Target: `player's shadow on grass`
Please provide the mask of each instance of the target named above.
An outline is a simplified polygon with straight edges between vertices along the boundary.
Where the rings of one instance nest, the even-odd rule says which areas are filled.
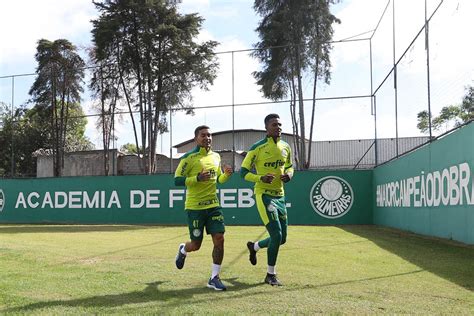
[[[0,312],[9,313],[20,313],[52,308],[56,307],[91,308],[97,307],[108,308],[118,307],[124,305],[146,303],[156,301],[161,301],[165,304],[159,306],[163,308],[173,308],[183,304],[183,301],[192,299],[196,301],[195,296],[207,294],[203,301],[209,301],[208,295],[218,291],[208,288],[204,286],[195,288],[180,289],[174,290],[161,290],[160,285],[167,282],[163,281],[156,282],[148,283],[144,290],[140,291],[135,291],[127,293],[103,295],[71,300],[59,300],[34,303],[23,306],[1,310]],[[259,286],[264,284],[249,284],[238,281],[238,278],[233,278],[222,280],[228,284],[228,291],[214,294],[219,295],[229,293],[233,296],[236,292]],[[219,299],[225,297],[221,296]],[[249,293],[244,295],[250,295]]]
[[[425,237],[411,233],[389,228],[376,226],[340,226],[340,228],[350,233],[367,239],[374,243],[378,246],[414,264],[422,269],[437,275],[469,290],[474,292],[474,247],[439,239],[433,238]]]
[[[117,232],[134,230],[155,229],[157,228],[154,226],[122,225],[70,225],[66,224],[62,225],[40,225],[37,224],[33,225],[7,225],[0,228],[0,234],[7,234],[30,233],[78,233],[101,232]]]
[[[3,313],[17,313],[38,312],[43,309],[49,310],[54,307],[79,308],[84,312],[83,308],[112,308],[127,305],[130,310],[130,304],[140,304],[161,301],[159,307],[161,312],[165,313],[173,311],[185,302],[191,302],[194,304],[204,303],[215,297],[222,301],[235,299],[250,296],[254,297],[272,290],[267,284],[261,283],[252,284],[241,282],[236,278],[223,279],[228,286],[228,291],[223,292],[219,292],[203,287],[172,290],[161,290],[160,285],[167,282],[160,281],[148,283],[144,290],[118,294],[103,295],[71,300],[60,300],[34,303],[19,307],[0,310]],[[423,272],[423,270],[409,271],[411,272],[387,275],[377,277],[349,280],[331,283],[290,285],[274,288],[275,293],[281,292],[299,292],[303,290],[321,288],[381,279],[385,279]],[[260,287],[260,289],[251,291],[244,290]]]

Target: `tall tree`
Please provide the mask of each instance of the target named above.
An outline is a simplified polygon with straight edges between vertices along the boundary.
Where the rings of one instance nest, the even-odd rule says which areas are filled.
[[[260,86],[264,96],[273,100],[279,100],[290,95],[290,111],[295,139],[295,154],[296,164],[299,169],[308,168],[311,157],[311,147],[308,148],[308,153],[306,157],[306,118],[304,108],[302,75],[308,71],[313,71],[313,101],[311,119],[309,145],[312,141],[316,102],[317,82],[322,79],[328,85],[330,81],[330,69],[331,65],[329,56],[332,48],[330,42],[333,35],[332,25],[340,21],[330,13],[330,5],[339,2],[339,0],[301,0],[297,1],[285,0],[255,0],[254,9],[262,18],[256,30],[261,40],[255,46],[256,50],[253,55],[263,63],[263,70],[254,72],[254,76]]]
[[[16,113],[12,113],[11,108],[5,102],[0,102],[0,177],[11,177],[14,172],[12,163],[12,159],[14,154],[14,149],[12,146],[14,142],[13,126],[14,118]]]
[[[116,67],[109,67],[106,71],[107,78],[114,78],[114,87],[118,87],[106,98],[117,98],[124,99],[130,113],[137,148],[140,155],[145,158],[144,172],[148,174],[154,172],[156,168],[155,153],[159,134],[167,131],[166,113],[190,107],[192,99],[191,90],[196,86],[206,90],[216,77],[217,60],[213,51],[217,44],[214,40],[198,44],[196,39],[204,19],[196,14],[179,14],[174,2],[159,0],[106,0],[101,2],[94,2],[101,16],[93,22],[94,63],[98,65],[116,64]],[[97,67],[95,73],[95,78],[104,77],[104,67]],[[98,92],[100,80],[93,84]],[[137,111],[138,123],[134,120]]]
[[[37,106],[50,109],[50,123],[52,134],[53,169],[55,176],[60,176],[64,165],[64,155],[66,143],[66,137],[69,124],[68,120],[69,116],[70,105],[76,103],[80,103],[80,93],[83,92],[83,83],[85,63],[79,55],[75,46],[66,39],[59,39],[52,42],[45,39],[38,40],[37,52],[35,56],[38,66],[36,71],[37,76],[29,92]]]
[[[109,175],[110,163],[109,154],[111,145],[114,138],[116,116],[115,116],[121,98],[120,89],[121,84],[119,74],[118,61],[114,58],[115,54],[112,50],[111,54],[106,63],[99,61],[96,57],[94,48],[89,51],[89,57],[94,69],[89,86],[92,92],[95,101],[94,105],[99,110],[100,114],[97,120],[97,129],[102,131],[104,175]]]
[[[460,125],[469,121],[474,120],[474,86],[470,86],[466,88],[467,92],[463,98],[461,104],[445,106],[441,110],[439,115],[432,118],[431,125],[434,131],[447,130],[454,125],[454,127],[460,126]],[[429,112],[425,110],[417,113],[418,124],[417,122],[417,127],[421,132],[426,134],[429,133]]]

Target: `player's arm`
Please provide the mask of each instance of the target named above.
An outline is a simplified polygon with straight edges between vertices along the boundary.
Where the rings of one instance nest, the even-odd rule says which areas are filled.
[[[219,183],[224,183],[228,181],[231,176],[233,172],[232,168],[228,165],[224,165],[224,171],[223,173],[220,165],[218,168],[218,170],[217,179]]]
[[[181,159],[179,164],[175,172],[174,181],[176,186],[191,186],[196,183],[198,182],[198,178],[200,174],[196,175],[189,175],[189,171],[191,164],[188,158],[187,157]]]
[[[261,179],[261,175],[256,174],[251,172],[255,164],[256,158],[257,158],[257,154],[256,150],[251,149],[247,154],[244,159],[242,163],[240,173],[241,177],[248,181],[253,182],[259,182]]]
[[[286,183],[287,182],[288,182],[292,179],[294,172],[294,170],[292,164],[291,151],[292,150],[288,149],[288,155],[286,161],[285,160],[284,172],[280,177],[281,180]]]

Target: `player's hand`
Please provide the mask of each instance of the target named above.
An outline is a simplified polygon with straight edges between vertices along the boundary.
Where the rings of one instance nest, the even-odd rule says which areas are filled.
[[[274,174],[269,173],[265,175],[260,178],[262,182],[270,184],[274,180],[275,176]]]
[[[228,176],[232,175],[233,171],[234,170],[230,167],[232,166],[226,165],[224,165],[224,173]]]
[[[292,175],[290,174],[282,174],[280,177],[281,181],[283,181],[285,183],[289,182],[291,179]]]
[[[197,176],[197,180],[201,182],[204,181],[209,181],[211,177],[211,173],[207,170],[204,170],[204,168]]]

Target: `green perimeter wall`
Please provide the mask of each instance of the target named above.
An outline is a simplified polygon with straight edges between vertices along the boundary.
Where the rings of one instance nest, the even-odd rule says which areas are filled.
[[[98,224],[112,223],[121,224],[182,224],[187,223],[184,208],[184,187],[175,187],[172,175],[154,175],[150,176],[73,177],[63,178],[0,180],[0,210],[0,223],[65,223]],[[286,185],[286,199],[290,224],[312,225],[317,224],[327,225],[344,224],[372,224],[372,171],[309,171],[296,173],[292,181]],[[241,179],[239,174],[234,174],[230,181],[218,187],[218,192],[227,225],[252,225],[261,224],[252,195],[252,184]],[[322,215],[316,212],[314,208],[321,210]]]
[[[393,227],[425,235],[433,236],[460,241],[469,244],[474,244],[474,186],[473,182],[474,160],[474,122],[414,152],[375,169],[373,174],[375,195],[374,206],[374,224]]]
[[[451,134],[405,156],[372,170],[364,171],[317,171],[297,172],[292,182],[287,184],[286,192],[289,220],[290,224],[309,225],[372,224],[392,227],[425,235],[457,240],[469,244],[474,244],[474,122]],[[184,209],[184,189],[173,185],[173,175],[154,175],[148,176],[82,177],[14,180],[0,180],[0,223],[66,223],[89,224],[184,224],[186,220]],[[252,195],[252,185],[235,174],[229,182],[219,187],[219,195],[227,225],[256,225],[261,224]]]

